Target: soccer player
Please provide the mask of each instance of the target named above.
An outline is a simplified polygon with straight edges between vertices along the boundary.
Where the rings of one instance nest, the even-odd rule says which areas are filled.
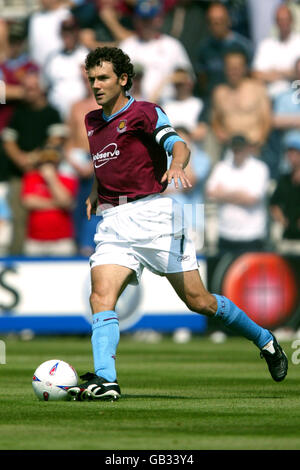
[[[216,317],[235,332],[254,342],[267,362],[272,378],[276,381],[282,381],[287,373],[288,363],[287,358],[271,332],[259,326],[226,297],[209,293],[204,287],[198,271],[195,249],[184,228],[181,206],[170,197],[160,195],[172,181],[177,189],[181,183],[185,189],[191,186],[184,170],[189,160],[189,150],[185,142],[176,134],[163,110],[155,104],[143,101],[136,101],[128,94],[134,73],[129,57],[117,48],[96,48],[88,54],[85,65],[89,81],[97,102],[103,108],[87,113],[85,121],[95,173],[94,185],[86,204],[88,220],[99,204],[103,218],[99,223],[95,235],[96,249],[90,259],[91,271],[91,288],[90,302],[93,315],[92,330],[92,345],[94,364],[94,373],[88,373],[81,377],[85,382],[69,389],[69,396],[74,400],[97,399],[118,399],[121,395],[115,367],[116,352],[119,340],[118,316],[115,309],[118,298],[128,284],[138,282],[144,267],[159,275],[165,276],[189,309],[200,314]],[[167,166],[167,154],[172,155],[171,165]]]

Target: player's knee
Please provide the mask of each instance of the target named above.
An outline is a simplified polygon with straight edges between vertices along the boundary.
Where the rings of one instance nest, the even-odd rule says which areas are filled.
[[[92,309],[94,313],[101,311],[109,310],[113,310],[115,306],[116,300],[108,291],[100,291],[94,290],[90,295],[90,302]]]

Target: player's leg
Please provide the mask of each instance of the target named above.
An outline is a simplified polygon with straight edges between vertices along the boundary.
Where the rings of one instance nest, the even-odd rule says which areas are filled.
[[[116,381],[115,359],[117,346],[119,341],[119,325],[118,316],[115,310],[115,306],[119,297],[124,289],[127,285],[133,272],[132,270],[124,266],[114,265],[95,266],[91,271],[91,288],[90,302],[93,315],[92,332],[92,342],[94,362],[94,367],[96,375],[100,376],[111,382]]]
[[[117,399],[120,395],[120,388],[117,382],[117,377],[115,365],[116,353],[119,340],[119,325],[118,316],[115,310],[115,306],[120,295],[127,285],[134,271],[124,266],[114,265],[100,265],[92,268],[91,273],[91,288],[90,302],[93,315],[92,330],[92,335],[91,339],[92,345],[94,364],[94,373],[88,373],[81,377],[85,382],[69,390],[69,396],[77,400],[88,399]]]
[[[114,264],[97,265],[91,269],[91,285],[90,304],[93,315],[102,311],[114,309],[117,301],[119,297],[127,285],[134,271],[128,267]]]
[[[269,330],[263,328],[250,319],[245,313],[226,297],[209,293],[205,288],[197,269],[190,271],[168,274],[166,276],[178,295],[184,302],[191,311],[209,316],[214,316],[223,322],[228,328],[252,341],[261,351],[262,356],[266,359],[272,378],[277,381],[283,380],[287,374],[288,362],[284,353],[274,337]]]

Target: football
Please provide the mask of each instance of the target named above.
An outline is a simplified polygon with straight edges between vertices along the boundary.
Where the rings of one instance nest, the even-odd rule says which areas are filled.
[[[38,399],[42,401],[61,401],[67,399],[67,391],[69,387],[74,386],[78,384],[78,376],[76,370],[69,364],[62,360],[53,359],[45,362],[38,366],[33,375],[32,384],[34,392]]]

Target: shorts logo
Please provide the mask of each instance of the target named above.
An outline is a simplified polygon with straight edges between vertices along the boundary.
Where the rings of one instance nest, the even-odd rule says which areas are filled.
[[[117,159],[120,154],[120,152],[117,147],[117,143],[111,143],[107,145],[101,150],[95,154],[92,155],[93,160],[95,168],[98,168],[104,165],[110,161],[110,160]]]
[[[182,256],[178,256],[177,258],[177,262],[180,262],[187,261],[191,258],[190,257],[189,255],[184,255]]]
[[[125,132],[127,128],[127,121],[125,120],[121,120],[118,125],[117,127],[117,131],[120,133]]]

